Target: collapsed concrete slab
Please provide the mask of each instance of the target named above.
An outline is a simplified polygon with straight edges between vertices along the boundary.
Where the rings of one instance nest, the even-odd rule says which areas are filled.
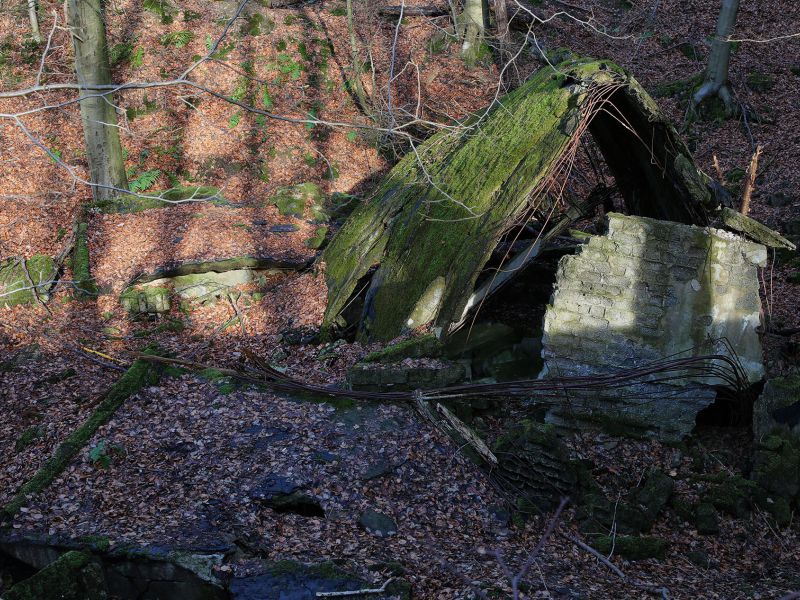
[[[612,213],[608,215],[608,235],[593,237],[578,254],[560,259],[556,288],[545,315],[543,345],[544,377],[557,377],[607,374],[622,368],[638,367],[674,355],[735,354],[750,382],[760,381],[764,374],[758,332],[761,308],[757,267],[766,265],[766,248],[725,231]],[[570,395],[548,412],[547,421],[563,425],[612,423],[665,439],[680,439],[692,430],[698,413],[715,401],[714,386],[724,383],[718,379],[687,373],[685,378],[667,382],[655,381],[592,395]]]
[[[704,226],[715,203],[707,187],[708,178],[696,168],[688,148],[652,99],[635,79],[608,61],[571,57],[553,68],[542,69],[521,86],[469,120],[463,128],[443,129],[404,157],[388,174],[370,200],[356,208],[322,255],[328,289],[328,303],[322,326],[327,335],[357,327],[359,339],[388,341],[405,332],[429,325],[446,337],[464,322],[466,312],[478,306],[508,278],[502,274],[481,283],[483,271],[504,234],[520,224],[531,220],[541,227],[541,234],[504,266],[503,274],[519,272],[574,221],[594,213],[596,198],[572,202],[561,194],[583,134],[590,133],[603,156],[629,213]]]

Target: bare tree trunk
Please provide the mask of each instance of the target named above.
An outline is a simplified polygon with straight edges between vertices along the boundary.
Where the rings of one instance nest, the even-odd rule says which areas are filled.
[[[347,22],[351,48],[351,81],[354,93],[362,111],[368,116],[372,117],[371,102],[365,90],[361,79],[364,68],[364,63],[361,59],[359,51],[359,46],[355,28],[353,6],[353,0],[347,0],[346,4]]]
[[[117,124],[117,117],[112,94],[102,95],[90,90],[81,90],[80,105],[94,200],[106,200],[114,197],[117,193],[113,188],[127,190],[128,186]],[[69,23],[71,30],[75,55],[75,68],[79,84],[83,86],[107,85],[112,83],[111,72],[108,58],[105,28],[100,0],[67,0]]]
[[[28,9],[31,26],[32,36],[35,42],[40,43],[42,39],[39,27],[37,12],[36,0],[28,0]]]
[[[733,109],[733,101],[728,85],[728,74],[731,46],[729,38],[734,28],[740,0],[723,0],[717,24],[716,33],[714,37],[703,84],[699,88],[694,95],[693,101],[696,106],[704,100],[716,95],[723,101],[728,112]]]
[[[477,60],[484,42],[487,11],[486,0],[465,0],[464,8],[461,15],[461,24],[463,39],[461,54],[465,61],[470,65],[474,64]]]
[[[497,31],[497,36],[501,44],[501,49],[503,52],[508,45],[510,40],[509,25],[506,0],[493,0],[493,4]]]

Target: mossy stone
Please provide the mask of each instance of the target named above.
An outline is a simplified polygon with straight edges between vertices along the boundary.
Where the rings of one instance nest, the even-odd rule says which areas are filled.
[[[302,218],[304,214],[306,207],[319,206],[322,201],[323,195],[321,190],[317,184],[309,182],[279,188],[271,199],[270,202],[277,207],[281,215]]]
[[[700,503],[695,510],[695,525],[698,533],[706,535],[711,535],[719,533],[719,516],[715,507],[710,503]]]
[[[48,292],[53,285],[53,278],[56,273],[55,260],[51,257],[38,254],[24,261],[25,269],[22,265],[22,259],[12,258],[0,262],[0,303],[0,307],[8,307],[23,304],[31,304],[36,302],[37,297],[45,303],[49,298]],[[26,269],[30,277],[30,281],[25,273]]]
[[[102,571],[92,567],[90,555],[83,552],[71,551],[63,554],[55,561],[31,577],[16,584],[8,591],[3,596],[5,600],[98,600],[106,597],[105,583],[102,577]]]
[[[362,362],[369,363],[375,362],[388,363],[398,362],[407,358],[417,358],[428,357],[433,358],[441,356],[442,352],[442,343],[432,334],[414,337],[388,346],[380,350],[367,354],[362,360]]]
[[[367,509],[359,519],[359,525],[372,534],[381,537],[392,535],[397,533],[397,525],[393,519],[387,515],[371,509]]]
[[[646,518],[650,521],[654,521],[663,508],[668,502],[674,488],[674,482],[672,478],[660,471],[653,471],[647,479],[642,487],[636,492],[635,497],[637,503],[643,507]]]
[[[760,497],[763,493],[756,482],[737,476],[726,475],[717,478],[718,483],[712,486],[707,495],[707,500],[717,509],[737,518],[746,518],[750,514],[754,500]]]
[[[159,286],[143,286],[139,287],[131,287],[124,291],[120,297],[120,303],[130,314],[150,314],[165,313],[170,310],[170,291],[168,288]]]
[[[800,506],[800,441],[789,434],[783,433],[769,436],[759,447],[755,454],[753,467],[752,478],[772,497],[784,498],[791,502],[796,502]]]
[[[15,451],[19,453],[20,452],[32,444],[37,439],[42,436],[43,430],[41,426],[32,426],[25,430],[17,440],[15,443]]]
[[[712,567],[712,562],[708,554],[701,550],[696,550],[692,551],[688,551],[685,555],[688,560],[693,564],[699,567],[704,569],[708,569]]]

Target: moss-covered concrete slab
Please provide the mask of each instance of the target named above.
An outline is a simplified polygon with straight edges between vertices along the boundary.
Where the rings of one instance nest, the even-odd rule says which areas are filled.
[[[211,186],[178,186],[167,190],[144,192],[140,194],[123,194],[113,199],[100,201],[92,203],[89,208],[105,214],[118,213],[133,213],[151,209],[157,209],[172,206],[177,202],[208,201],[220,205],[225,205],[229,204],[222,196],[219,189]]]
[[[55,260],[51,257],[38,254],[28,259],[14,257],[0,262],[0,307],[8,307],[23,304],[35,303],[37,298],[45,303],[49,298],[49,290],[53,287],[56,271]]]
[[[588,127],[598,140],[632,213],[683,222],[706,224],[710,198],[705,177],[697,170],[684,143],[641,86],[620,68],[608,62],[579,57],[540,71],[516,90],[472,118],[464,129],[441,131],[405,157],[392,170],[369,202],[358,207],[322,254],[329,291],[324,327],[329,330],[337,326],[361,280],[376,264],[358,320],[362,339],[389,340],[406,330],[432,322],[445,334],[451,324],[460,321],[477,279],[501,236],[529,209],[531,194],[546,207],[545,182],[564,177],[559,161],[573,146],[569,145]],[[612,103],[628,121],[629,129],[595,111],[601,99]],[[653,144],[659,157],[654,161]]]

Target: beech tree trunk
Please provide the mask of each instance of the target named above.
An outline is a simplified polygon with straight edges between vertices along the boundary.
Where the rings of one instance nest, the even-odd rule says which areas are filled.
[[[36,0],[28,0],[28,7],[29,17],[31,25],[32,37],[35,42],[40,43],[42,39],[39,26],[37,12]]]
[[[80,106],[93,194],[95,201],[112,199],[121,190],[127,190],[127,183],[117,121],[117,117],[112,94],[100,95],[96,91],[81,89]],[[75,69],[80,86],[108,85],[112,83],[101,0],[67,0],[69,24],[71,28],[75,59]]]
[[[733,31],[739,6],[739,0],[723,0],[712,45],[710,56],[703,83],[693,97],[695,106],[710,97],[717,96],[723,101],[728,112],[733,109],[733,101],[728,85],[728,74],[730,58],[731,44],[728,40]]]
[[[464,8],[461,17],[461,25],[463,38],[461,54],[463,59],[470,65],[474,64],[477,60],[480,54],[481,48],[484,42],[487,11],[486,0],[465,0]]]

